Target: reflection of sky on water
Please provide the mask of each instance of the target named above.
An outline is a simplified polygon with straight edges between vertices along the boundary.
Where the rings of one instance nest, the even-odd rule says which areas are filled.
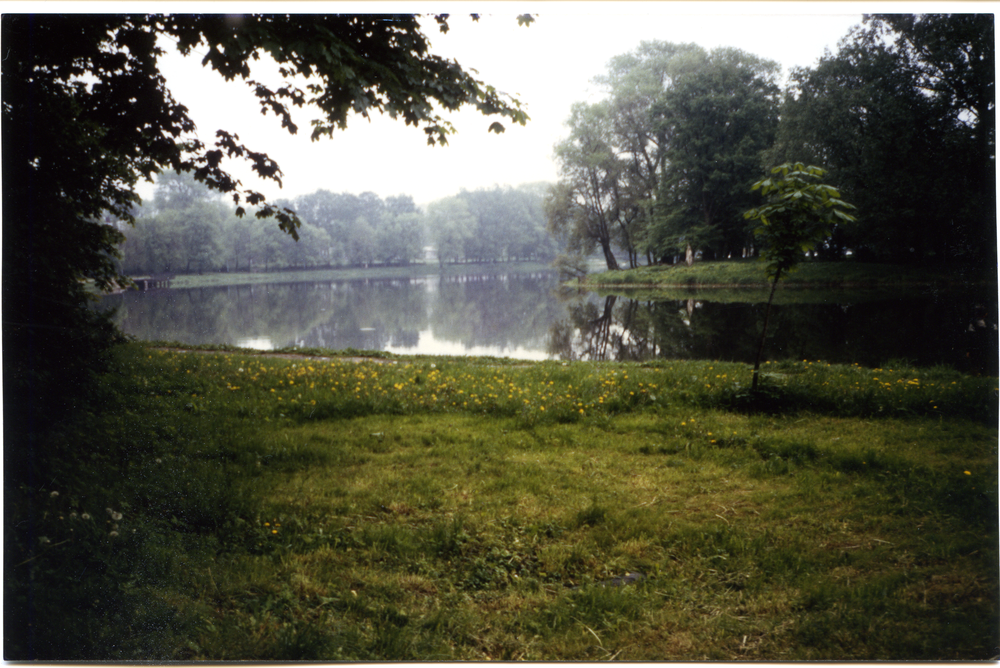
[[[259,350],[272,350],[276,347],[269,337],[242,337],[235,340],[234,345],[238,347]]]
[[[409,355],[473,356],[485,356],[529,360],[545,360],[552,359],[552,355],[540,350],[530,350],[522,347],[506,348],[491,346],[467,346],[461,342],[449,341],[436,338],[429,329],[419,332],[418,342],[412,346],[401,346],[387,345],[384,349],[389,353]]]
[[[115,319],[124,332],[143,340],[166,340],[197,344],[223,344],[263,351],[294,347],[339,350],[383,350],[401,354],[500,357],[529,360],[548,360],[547,336],[552,323],[568,317],[566,306],[551,294],[558,276],[548,271],[491,275],[478,273],[408,279],[365,279],[346,281],[259,284],[223,287],[132,291],[106,299],[107,306],[120,307]]]

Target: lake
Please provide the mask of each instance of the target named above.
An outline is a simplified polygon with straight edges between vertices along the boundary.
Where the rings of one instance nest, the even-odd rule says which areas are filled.
[[[712,359],[753,362],[765,304],[711,301],[702,291],[696,298],[660,300],[562,290],[556,272],[512,273],[376,279],[136,291],[105,297],[101,305],[118,307],[116,319],[123,332],[143,340],[177,341],[190,344],[228,344],[249,348],[316,347],[427,355],[480,355],[538,360],[547,359],[580,360]],[[879,366],[898,359],[921,365],[944,364],[962,366],[968,344],[966,332],[976,302],[987,305],[990,323],[996,322],[996,290],[944,291],[927,289],[892,297],[852,293],[840,300],[835,292],[799,297],[773,307],[765,353],[767,359],[805,359]]]

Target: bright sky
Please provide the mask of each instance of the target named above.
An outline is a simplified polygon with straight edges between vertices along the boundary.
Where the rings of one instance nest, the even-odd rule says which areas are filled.
[[[602,89],[591,82],[614,56],[632,51],[643,41],[692,42],[709,49],[729,45],[780,63],[785,76],[793,66],[810,66],[861,20],[861,6],[836,3],[585,3],[530,3],[513,7],[512,3],[447,3],[442,7],[451,13],[450,32],[442,36],[434,25],[427,26],[433,52],[478,70],[480,79],[522,99],[531,118],[526,126],[509,125],[501,136],[485,130],[496,117],[482,117],[471,109],[449,116],[458,131],[445,147],[429,147],[422,131],[377,115],[368,121],[358,116],[348,120],[348,129],[320,142],[309,141],[309,114],[298,114],[299,135],[290,137],[274,116],[262,117],[247,86],[227,83],[200,65],[200,59],[171,58],[163,68],[175,97],[189,108],[205,142],[221,127],[237,133],[250,148],[266,151],[284,171],[284,189],[258,181],[248,172],[236,171],[247,186],[261,190],[269,199],[307,194],[319,189],[357,193],[372,191],[382,197],[409,193],[420,205],[465,189],[558,180],[558,167],[552,156],[554,144],[566,134],[564,123],[574,102],[603,97]],[[427,7],[410,3],[347,5],[292,4],[291,11],[440,11],[442,6]],[[524,10],[537,14],[531,27],[519,27],[515,16]],[[241,11],[273,11],[275,4],[240,6]],[[231,5],[199,7],[200,11],[232,11]],[[484,14],[478,23],[467,17],[473,11]]]

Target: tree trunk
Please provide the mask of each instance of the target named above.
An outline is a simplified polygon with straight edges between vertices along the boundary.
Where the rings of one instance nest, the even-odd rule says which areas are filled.
[[[604,254],[607,265],[609,270],[618,270],[619,266],[611,248],[609,240],[601,239],[600,243]]]
[[[766,337],[769,315],[776,287],[780,278],[781,270],[780,267],[776,273],[772,285],[768,301],[766,305],[762,332],[759,343],[754,367],[752,380],[751,393],[756,394],[758,387],[759,371],[762,354]]]

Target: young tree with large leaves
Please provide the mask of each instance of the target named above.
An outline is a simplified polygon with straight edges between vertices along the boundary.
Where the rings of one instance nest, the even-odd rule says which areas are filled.
[[[2,16],[2,123],[4,186],[4,253],[3,262],[5,377],[6,398],[22,400],[15,410],[51,415],[72,395],[57,390],[75,385],[112,337],[112,327],[87,308],[86,278],[103,291],[120,282],[115,257],[123,233],[104,221],[111,219],[132,224],[137,183],[164,170],[192,173],[198,181],[231,196],[240,213],[255,206],[259,217],[275,217],[280,228],[295,237],[298,221],[293,213],[271,205],[225,170],[223,158],[246,160],[258,176],[281,184],[281,168],[263,152],[242,144],[237,136],[220,127],[211,139],[199,136],[185,106],[172,97],[159,66],[164,36],[183,54],[206,53],[201,62],[226,79],[242,81],[254,91],[264,115],[273,114],[290,133],[298,132],[292,110],[309,104],[321,112],[310,133],[315,140],[347,126],[349,114],[386,113],[424,131],[430,144],[444,144],[454,129],[440,112],[470,105],[484,114],[523,124],[527,118],[518,101],[480,81],[454,61],[431,53],[423,26],[416,16],[280,15],[6,15]],[[270,87],[255,78],[256,64],[263,55],[274,60],[285,83]],[[434,17],[440,31],[448,29],[448,16]],[[489,126],[492,132],[504,131],[500,121]]]
[[[782,276],[795,269],[806,253],[811,252],[830,235],[833,225],[838,222],[852,222],[855,217],[845,212],[856,208],[843,200],[836,188],[818,181],[826,172],[820,167],[786,163],[771,169],[772,176],[753,183],[751,190],[758,191],[767,198],[767,202],[744,213],[745,219],[759,221],[753,231],[761,246],[761,257],[767,262],[766,273],[772,282],[753,370],[752,391],[756,392],[758,388],[759,370],[772,302],[777,285]]]

